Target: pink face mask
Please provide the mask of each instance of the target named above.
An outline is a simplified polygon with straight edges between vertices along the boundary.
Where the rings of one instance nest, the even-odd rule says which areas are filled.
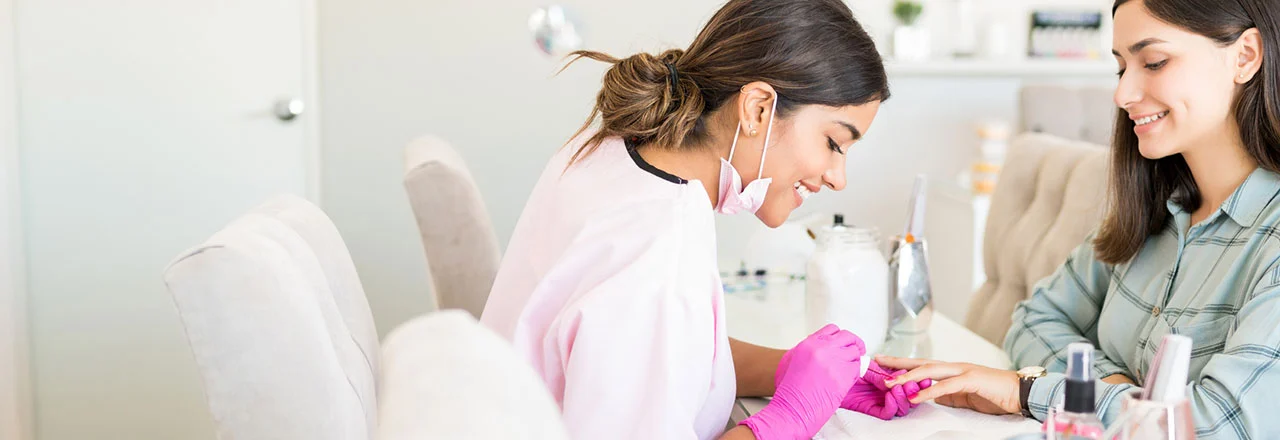
[[[776,92],[775,93],[765,137],[757,179],[753,180],[746,188],[742,188],[742,178],[736,169],[731,163],[741,129],[741,121],[736,129],[728,159],[721,158],[721,167],[718,192],[719,196],[715,211],[724,214],[736,214],[744,211],[754,213],[762,206],[772,178],[762,178],[764,160],[769,146],[773,121],[778,99]]]

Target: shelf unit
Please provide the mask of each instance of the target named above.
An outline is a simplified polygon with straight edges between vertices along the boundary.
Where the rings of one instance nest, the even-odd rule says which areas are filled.
[[[1114,77],[1117,68],[1114,61],[1108,60],[1031,59],[1001,60],[967,59],[941,59],[920,62],[886,61],[886,70],[891,77],[1084,77],[1097,78]]]

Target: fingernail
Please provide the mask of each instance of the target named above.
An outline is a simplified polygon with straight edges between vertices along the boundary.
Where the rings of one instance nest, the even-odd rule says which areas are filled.
[[[915,401],[919,398],[918,393],[915,393],[908,396],[907,396],[909,401],[911,401],[913,403],[918,403]]]

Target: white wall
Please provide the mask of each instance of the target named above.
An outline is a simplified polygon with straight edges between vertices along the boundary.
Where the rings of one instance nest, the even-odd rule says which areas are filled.
[[[0,0],[0,440],[32,439],[30,378],[26,318],[27,307],[23,277],[22,246],[17,182],[18,154],[16,116],[16,84],[14,78],[13,0]]]
[[[424,259],[400,182],[401,149],[413,137],[432,132],[454,142],[471,166],[492,215],[500,242],[506,244],[533,182],[551,153],[577,128],[589,110],[603,71],[602,65],[585,61],[554,77],[555,61],[537,54],[525,26],[528,14],[545,1],[523,0],[425,2],[410,0],[320,0],[322,94],[326,110],[322,124],[325,204],[352,248],[382,332],[431,306]],[[868,137],[850,153],[850,188],[839,195],[822,194],[801,211],[844,211],[852,221],[893,232],[900,228],[913,175],[922,171],[937,179],[949,179],[977,158],[975,124],[989,117],[1014,121],[1018,78],[954,80],[891,78],[893,98],[885,105]],[[585,22],[587,47],[623,56],[639,50],[655,51],[685,46],[720,4],[721,0],[621,2],[571,0],[562,2]],[[1026,29],[1026,8],[1036,4],[1106,6],[1110,0],[1049,0],[1035,1],[978,0],[980,16],[1010,21],[1014,36]],[[961,315],[972,283],[968,261],[947,260],[936,272],[938,288],[953,315]],[[721,260],[734,261],[755,224],[750,217],[720,219]],[[887,37],[893,26],[889,0],[854,1],[855,12],[877,38]],[[948,21],[948,0],[928,0],[923,22],[942,29]],[[935,254],[972,255],[971,249],[934,250]],[[972,225],[956,223],[955,231],[970,231]],[[940,33],[935,36],[940,49],[947,39]]]
[[[321,58],[321,93],[325,108],[322,125],[324,206],[340,228],[357,263],[381,332],[432,307],[423,252],[401,184],[402,149],[412,138],[432,132],[453,142],[471,166],[493,216],[500,242],[505,244],[533,183],[545,162],[586,117],[604,69],[598,64],[586,61],[553,78],[557,63],[538,54],[525,28],[529,13],[546,2],[539,0],[503,0],[494,2],[390,0],[320,0]],[[593,48],[621,54],[688,42],[714,9],[715,1],[656,0],[642,4],[577,0],[566,3],[586,18]]]

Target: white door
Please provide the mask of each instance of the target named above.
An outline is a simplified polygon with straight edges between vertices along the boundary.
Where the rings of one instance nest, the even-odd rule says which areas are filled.
[[[16,23],[21,185],[27,257],[36,430],[41,440],[82,439],[194,439],[213,438],[195,367],[161,275],[167,263],[185,249],[193,247],[243,211],[279,192],[308,195],[315,141],[308,126],[314,115],[307,112],[289,122],[273,116],[272,107],[281,98],[307,98],[313,71],[312,0],[16,0]]]

